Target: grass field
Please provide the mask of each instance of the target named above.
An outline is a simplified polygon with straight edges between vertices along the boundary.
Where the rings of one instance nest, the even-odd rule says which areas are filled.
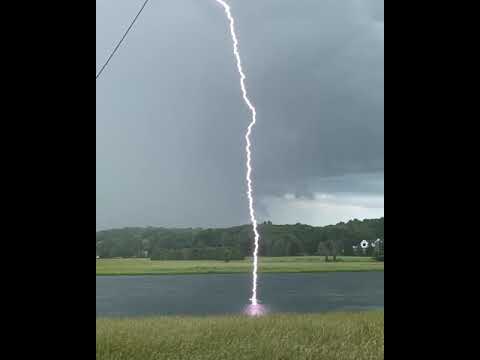
[[[222,261],[205,261],[201,260],[191,261],[152,261],[148,259],[96,259],[96,275],[150,275],[173,274],[194,274],[217,273],[243,273],[251,271],[251,259],[247,259],[242,261],[231,261],[227,263]],[[311,256],[303,257],[280,257],[274,258],[262,257],[259,261],[259,271],[265,273],[290,273],[313,272],[358,271],[384,271],[384,263],[375,261],[368,257],[339,257],[340,261],[335,263],[331,262],[326,263],[323,257]]]
[[[243,316],[203,317],[165,317],[118,319],[96,319],[96,360],[148,360],[152,359],[177,360],[226,360],[257,360],[261,359],[278,360],[312,360],[316,359],[329,360],[367,360],[384,359],[384,311],[370,311],[369,312],[312,314],[305,315],[289,314],[271,315],[259,318],[250,318]]]

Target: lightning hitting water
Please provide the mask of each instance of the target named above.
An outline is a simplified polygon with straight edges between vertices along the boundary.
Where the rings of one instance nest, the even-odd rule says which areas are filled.
[[[250,136],[252,132],[252,129],[256,122],[256,109],[248,97],[245,82],[246,77],[243,71],[240,55],[238,48],[238,41],[235,30],[235,22],[231,12],[230,6],[223,0],[214,0],[223,7],[230,24],[230,32],[233,44],[233,51],[236,61],[238,72],[240,76],[240,85],[244,101],[251,112],[251,121],[248,127],[245,135],[246,145],[245,149],[247,157],[246,163],[247,173],[246,171],[247,192],[249,207],[249,212],[254,234],[254,241],[255,245],[253,255],[253,278],[251,304],[251,308],[248,310],[251,315],[260,315],[261,311],[257,298],[257,283],[258,255],[259,241],[260,237],[257,228],[257,221],[255,216],[253,195],[251,158],[251,147]]]

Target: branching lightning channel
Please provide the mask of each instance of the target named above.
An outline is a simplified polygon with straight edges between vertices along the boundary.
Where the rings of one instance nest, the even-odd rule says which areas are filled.
[[[257,305],[257,281],[258,259],[258,251],[260,238],[257,227],[257,221],[255,215],[254,207],[252,175],[251,156],[251,145],[250,136],[252,132],[252,129],[256,122],[256,109],[248,97],[245,82],[246,77],[243,71],[242,64],[238,47],[238,41],[235,30],[235,21],[232,15],[230,7],[224,0],[214,0],[218,3],[223,6],[226,15],[230,24],[230,32],[233,43],[233,51],[236,61],[238,72],[240,76],[240,85],[244,101],[251,112],[251,121],[248,127],[245,135],[246,145],[245,149],[247,157],[246,164],[247,172],[246,170],[247,193],[249,205],[249,212],[254,234],[254,239],[253,266],[253,273],[252,296],[250,299],[252,305]]]

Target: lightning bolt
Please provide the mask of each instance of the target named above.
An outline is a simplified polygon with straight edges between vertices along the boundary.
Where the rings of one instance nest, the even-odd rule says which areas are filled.
[[[258,259],[258,251],[260,238],[257,227],[257,222],[254,209],[253,189],[253,185],[251,177],[252,173],[251,158],[251,143],[250,138],[252,131],[252,129],[256,122],[256,109],[248,97],[245,82],[246,77],[243,71],[242,64],[238,47],[238,41],[235,30],[235,21],[232,15],[230,6],[224,0],[214,0],[223,7],[230,24],[230,32],[233,44],[233,51],[236,61],[238,72],[240,76],[240,85],[244,102],[245,102],[251,113],[251,121],[248,127],[245,135],[246,145],[245,149],[247,157],[246,164],[247,172],[246,170],[247,193],[249,205],[249,212],[254,234],[254,239],[255,245],[253,255],[253,272],[252,297],[250,298],[251,304],[255,306],[258,304],[257,295],[257,281]]]

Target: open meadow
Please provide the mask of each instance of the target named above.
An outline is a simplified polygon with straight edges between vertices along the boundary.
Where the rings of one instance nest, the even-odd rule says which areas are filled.
[[[147,275],[178,274],[233,273],[246,273],[251,271],[252,266],[251,259],[227,262],[211,260],[182,260],[152,261],[148,259],[136,258],[130,259],[96,259],[96,275]],[[303,257],[261,257],[259,260],[259,272],[264,273],[286,273],[329,272],[346,271],[350,272],[359,271],[384,271],[384,262],[378,262],[369,257],[338,257],[336,262],[325,262],[323,257],[317,256],[305,256]]]
[[[117,319],[97,318],[96,323],[96,359],[101,360],[147,360],[151,359],[178,360],[251,360],[265,359],[274,360],[311,360],[315,359],[330,360],[375,360],[384,358],[384,311],[368,311],[366,312],[311,314],[274,314],[257,318],[242,316],[180,317],[160,317]]]

